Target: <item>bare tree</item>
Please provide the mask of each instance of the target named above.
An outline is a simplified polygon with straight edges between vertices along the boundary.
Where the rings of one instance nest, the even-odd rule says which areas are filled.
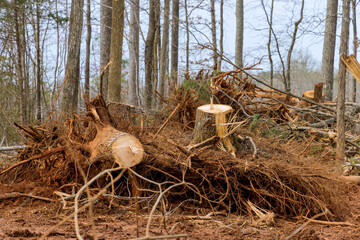
[[[108,97],[109,101],[116,102],[121,102],[121,92],[122,70],[122,47],[123,43],[124,21],[124,15],[125,5],[124,0],[113,0],[112,7],[112,24],[111,39],[110,56],[111,64],[109,67],[108,90]]]
[[[20,96],[20,103],[19,101],[20,109],[21,123],[26,125],[27,121],[26,112],[25,93],[25,91],[24,84],[25,86],[24,65],[24,53],[25,47],[23,44],[24,41],[21,38],[23,37],[22,33],[24,30],[23,26],[20,19],[19,13],[20,5],[17,1],[18,0],[14,0],[14,10],[15,32],[15,38],[17,54],[16,68],[17,72],[18,83],[19,89],[18,89]]]
[[[100,66],[101,70],[107,65],[110,60],[110,54],[111,36],[112,14],[112,0],[101,0],[100,15],[100,24],[101,22],[100,30],[101,34],[100,35]],[[108,71],[106,71],[103,77],[102,89],[100,89],[101,92],[105,99],[107,99],[108,83]]]
[[[266,16],[267,22],[269,26],[268,39],[267,47],[268,51],[268,55],[270,66],[270,86],[273,86],[274,66],[272,56],[271,47],[272,35],[273,17],[274,4],[274,0],[271,0],[270,13],[270,17],[266,10],[264,2],[264,0],[261,0],[261,3]]]
[[[178,57],[179,37],[179,0],[172,0],[172,18],[171,39],[171,89],[173,89],[174,91],[177,82],[178,74]]]
[[[335,48],[336,36],[337,16],[338,0],[328,0],[327,3],[326,19],[325,32],[323,49],[322,62],[322,80],[325,82],[324,95],[326,101],[331,101],[333,96],[333,92],[334,70],[334,62]]]
[[[224,35],[224,19],[223,15],[224,11],[223,6],[224,8],[224,0],[220,0],[220,34],[219,49],[220,55],[221,57],[222,56],[224,52],[223,45],[224,39],[223,41]],[[221,68],[222,58],[220,57],[219,56],[218,61],[218,69],[221,70]]]
[[[235,65],[240,68],[244,67],[243,66],[243,42],[244,38],[243,34],[244,24],[244,11],[243,0],[237,0],[236,3],[236,34],[235,53]]]
[[[300,16],[299,20],[295,22],[294,27],[294,31],[292,37],[292,39],[289,50],[288,49],[287,60],[286,76],[285,81],[285,90],[286,92],[290,92],[291,90],[291,78],[290,80],[291,74],[291,58],[297,35],[298,28],[303,19],[304,7],[304,0],[302,0],[302,3],[300,12]]]
[[[156,23],[155,16],[155,11],[156,5],[159,0],[152,0],[154,1],[150,1],[149,14],[149,23],[148,32],[145,44],[145,105],[147,108],[151,108],[152,100],[153,88],[151,78],[152,80],[153,72],[153,49],[155,38],[155,27]]]
[[[337,107],[337,135],[336,156],[337,160],[342,161],[345,159],[345,117],[344,119],[345,113],[345,99],[346,77],[346,66],[340,58],[339,71],[338,84]],[[340,56],[347,55],[348,51],[349,34],[350,12],[350,0],[343,0],[342,15],[341,39],[340,48]]]
[[[356,59],[357,55],[357,50],[359,42],[357,38],[357,31],[356,14],[356,0],[352,0],[352,14],[353,32],[353,54],[355,57]],[[355,77],[353,77],[353,88],[352,101],[355,102],[357,102],[356,101],[357,85],[356,87],[357,82]]]
[[[217,44],[216,27],[216,21],[215,4],[215,0],[211,0],[210,2],[211,6],[210,5],[211,19],[211,30],[212,38],[213,56],[213,63],[214,69],[218,69],[218,65],[217,67],[218,61]]]
[[[139,83],[139,39],[140,27],[139,23],[140,13],[140,5],[139,7],[140,1],[138,0],[132,0],[130,3],[130,25],[129,48],[129,87],[128,91],[129,99],[130,104],[137,106],[139,105],[137,94],[137,87]]]
[[[185,19],[186,37],[186,72],[189,72],[189,54],[190,48],[189,50],[190,40],[190,35],[189,22],[188,5],[188,1],[186,0],[184,1],[185,15]],[[165,3],[167,2],[166,0]]]
[[[169,33],[170,17],[169,19],[170,13],[170,1],[165,1],[164,4],[164,19],[162,37],[162,44],[160,56],[160,66],[159,87],[159,91],[162,96],[164,96],[165,91],[166,73],[168,72],[167,65],[167,53],[169,37]],[[186,0],[185,0],[185,4],[186,4]]]
[[[86,51],[85,70],[85,93],[88,97],[89,95],[90,77],[90,56],[91,38],[91,31],[92,33],[91,24],[91,11],[90,0],[87,0],[87,10],[86,14],[87,28],[86,47]]]
[[[41,61],[42,56],[40,46],[40,30],[41,32],[40,26],[41,12],[40,7],[40,3],[38,0],[36,3],[36,25],[35,34],[36,54],[36,86],[37,106],[37,121],[41,121],[41,93],[42,78]]]
[[[66,83],[64,87],[63,93],[62,112],[67,113],[75,112],[77,107],[78,101],[78,97],[80,78],[80,51],[82,30],[83,18],[83,12],[84,0],[73,0],[71,5],[70,22],[69,30],[68,47],[68,53],[66,67],[65,71],[67,75]]]

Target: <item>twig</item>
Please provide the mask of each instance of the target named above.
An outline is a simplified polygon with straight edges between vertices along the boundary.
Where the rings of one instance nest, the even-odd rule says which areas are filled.
[[[314,216],[306,222],[301,225],[301,226],[288,236],[285,239],[287,240],[291,238],[301,231],[304,227],[305,227],[313,220],[321,216],[323,216],[327,214],[328,212],[327,208],[325,211]]]
[[[4,147],[0,147],[0,152],[3,151],[7,151],[20,150],[26,148],[26,145],[22,145],[18,146],[14,146]]]
[[[88,207],[90,205],[96,200],[103,194],[106,192],[107,188],[109,188],[110,187],[112,183],[108,183],[105,187],[100,190],[94,197],[90,198],[86,204],[81,207],[76,211],[67,216],[61,221],[57,224],[51,227],[39,240],[45,240],[48,235],[55,229],[57,228],[71,218],[76,214],[81,211]],[[121,178],[124,173],[126,169],[123,169],[120,173],[114,180],[114,182],[115,182]]]
[[[46,157],[55,153],[64,151],[66,148],[63,146],[48,151],[34,156],[30,158],[17,163],[11,166],[5,170],[1,172],[0,171],[0,175],[1,175],[21,165],[36,159],[38,159]]]
[[[251,143],[253,146],[254,151],[253,154],[253,158],[255,158],[257,154],[257,149],[255,144],[253,140],[250,136],[246,136],[246,140],[247,138]]]
[[[162,125],[157,132],[154,137],[155,140],[157,136],[163,129],[167,124],[174,114],[176,113],[180,106],[180,102],[172,112],[170,115]]]
[[[217,142],[220,138],[218,136],[214,135],[214,136],[203,141],[199,143],[186,147],[186,149],[190,151],[190,150],[200,147],[210,144]]]
[[[81,187],[81,188],[77,193],[75,197],[75,205],[74,207],[75,211],[74,215],[74,219],[76,234],[78,239],[82,239],[81,235],[80,234],[78,222],[78,214],[77,214],[79,210],[78,207],[78,200],[84,190],[100,177],[110,172],[122,169],[122,167],[118,167],[118,168],[111,169],[107,169],[97,175],[88,182]],[[113,185],[113,181],[112,180],[110,184]]]
[[[326,221],[311,219],[304,216],[304,218],[310,221],[310,222],[322,224],[327,225],[338,225],[351,226],[355,226],[357,225],[347,222],[334,222]]]
[[[0,200],[4,200],[9,199],[21,197],[28,197],[40,200],[49,202],[53,202],[54,200],[45,197],[37,196],[30,194],[15,192],[11,192],[13,193],[6,193],[2,195],[0,195]]]

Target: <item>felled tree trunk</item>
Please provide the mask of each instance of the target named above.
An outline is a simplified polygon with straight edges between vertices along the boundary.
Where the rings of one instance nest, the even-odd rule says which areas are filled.
[[[97,135],[88,145],[91,153],[90,157],[90,161],[92,161],[98,157],[103,156],[107,156],[112,157],[117,164],[121,167],[126,168],[133,166],[141,162],[144,152],[142,145],[136,137],[130,134],[118,130],[114,128],[111,118],[104,101],[101,95],[99,95],[91,101],[87,106],[88,114],[94,122],[97,130]]]
[[[193,140],[195,144],[206,140],[214,136],[218,136],[220,140],[219,141],[223,149],[235,155],[235,146],[234,148],[232,137],[228,135],[227,124],[227,119],[226,115],[234,110],[230,105],[213,104],[209,104],[198,107],[196,115],[196,119],[195,126],[193,134]]]

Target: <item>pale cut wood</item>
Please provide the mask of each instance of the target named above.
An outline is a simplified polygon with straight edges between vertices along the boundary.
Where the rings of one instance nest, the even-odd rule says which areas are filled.
[[[353,76],[357,81],[359,84],[360,82],[360,65],[358,61],[356,59],[354,55],[350,55],[350,56],[343,55],[341,58],[341,59],[344,63],[346,66],[348,70]]]
[[[194,144],[202,142],[207,139],[211,138],[214,136],[220,137],[220,143],[225,147],[227,151],[232,153],[234,156],[235,152],[235,148],[233,145],[232,136],[227,136],[228,132],[226,123],[227,121],[226,114],[227,114],[233,111],[232,107],[228,105],[216,104],[209,104],[198,107],[197,111],[196,116],[195,126],[193,134],[193,140]]]
[[[26,146],[27,145],[22,145],[18,146],[14,146],[4,147],[0,147],[0,152],[3,151],[11,151],[24,149]]]

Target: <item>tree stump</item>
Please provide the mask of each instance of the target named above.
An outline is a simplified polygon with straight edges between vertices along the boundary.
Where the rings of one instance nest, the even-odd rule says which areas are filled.
[[[206,140],[214,136],[218,136],[220,140],[219,141],[222,149],[227,151],[234,155],[235,155],[235,146],[234,148],[232,137],[228,135],[227,123],[227,119],[226,115],[232,112],[233,108],[229,105],[215,104],[207,104],[209,105],[204,105],[197,108],[195,126],[193,134],[193,141],[195,144]]]

